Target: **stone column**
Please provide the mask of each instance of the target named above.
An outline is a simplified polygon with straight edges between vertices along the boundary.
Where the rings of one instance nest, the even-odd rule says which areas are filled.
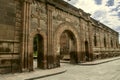
[[[32,1],[30,0],[22,0],[22,4],[23,8],[22,10],[23,14],[22,12],[23,16],[22,14],[23,19],[22,22],[23,20],[22,24],[23,22],[22,32],[23,30],[22,35],[22,48],[21,61],[22,65],[21,63],[22,71],[29,69],[28,68],[28,47],[29,33],[30,19],[30,5]]]
[[[48,24],[47,31],[47,50],[48,48],[47,53],[48,67],[49,68],[53,68],[54,67],[53,63],[54,65],[54,57],[53,44],[54,44],[53,41],[53,32],[52,19],[53,21],[52,15],[53,7],[49,5],[47,5],[47,13],[48,17],[47,15],[48,19],[47,24]]]
[[[81,44],[80,46],[80,50],[79,54],[80,54],[78,58],[78,62],[80,62],[84,61],[84,37],[85,37],[83,32],[84,32],[82,23],[83,25],[84,23],[82,21],[81,17],[79,20],[79,25],[80,23],[79,27],[80,25],[80,37],[79,35],[80,39],[81,40],[79,40]]]
[[[108,30],[108,48],[110,51],[110,32]]]
[[[93,43],[92,37],[93,35],[92,24],[89,20],[88,24],[89,26],[89,56],[90,56],[89,60],[92,61],[93,59],[93,45],[92,41]]]

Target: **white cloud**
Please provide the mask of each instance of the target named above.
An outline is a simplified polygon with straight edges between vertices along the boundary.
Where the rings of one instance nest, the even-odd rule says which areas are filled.
[[[82,9],[83,10],[88,13],[93,14],[90,16],[98,20],[106,25],[120,33],[120,30],[118,30],[118,27],[120,27],[120,18],[118,16],[118,12],[120,12],[120,8],[119,10],[120,7],[119,7],[117,11],[112,11],[112,9],[114,9],[119,5],[120,5],[120,3],[117,2],[120,2],[119,0],[114,0],[114,3],[116,3],[112,6],[108,6],[110,7],[106,6],[106,5],[108,1],[109,0],[102,0],[102,4],[101,5],[97,5],[95,2],[95,0],[72,0],[67,2],[69,2],[69,3],[77,7],[78,8]],[[120,36],[119,38],[119,43],[120,41]],[[66,1],[68,0],[64,0]]]

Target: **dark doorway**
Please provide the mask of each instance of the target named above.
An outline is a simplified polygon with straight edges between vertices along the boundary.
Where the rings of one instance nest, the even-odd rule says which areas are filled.
[[[85,57],[86,61],[89,61],[89,50],[88,41],[85,41]]]
[[[77,48],[76,44],[77,46],[75,37],[72,32],[65,30],[67,31],[65,31],[61,34],[60,41],[60,56],[61,60],[62,60],[72,63],[77,63]]]
[[[33,58],[34,58],[33,65],[34,68],[43,68],[44,52],[44,44],[43,37],[41,35],[37,34],[38,35],[35,35],[33,42],[33,51],[34,49]]]

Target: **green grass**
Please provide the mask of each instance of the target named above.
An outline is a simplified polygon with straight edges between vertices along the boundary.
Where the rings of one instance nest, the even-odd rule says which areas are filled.
[[[37,57],[37,52],[36,50],[33,54],[34,57]]]

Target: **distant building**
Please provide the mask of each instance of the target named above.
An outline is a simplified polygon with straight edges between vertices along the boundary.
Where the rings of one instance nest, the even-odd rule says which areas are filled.
[[[67,60],[68,60],[73,64],[101,59],[106,58],[118,56],[120,55],[118,37],[119,37],[118,32],[115,31],[103,24],[95,20],[90,17],[90,14],[86,13],[82,10],[75,7],[62,0],[0,0],[0,73],[18,72],[27,71],[31,71],[35,69],[33,68],[37,65],[38,68],[45,69],[49,69],[57,67],[60,67],[60,59]],[[37,58],[36,62],[37,62],[35,66],[34,63],[34,58]]]

